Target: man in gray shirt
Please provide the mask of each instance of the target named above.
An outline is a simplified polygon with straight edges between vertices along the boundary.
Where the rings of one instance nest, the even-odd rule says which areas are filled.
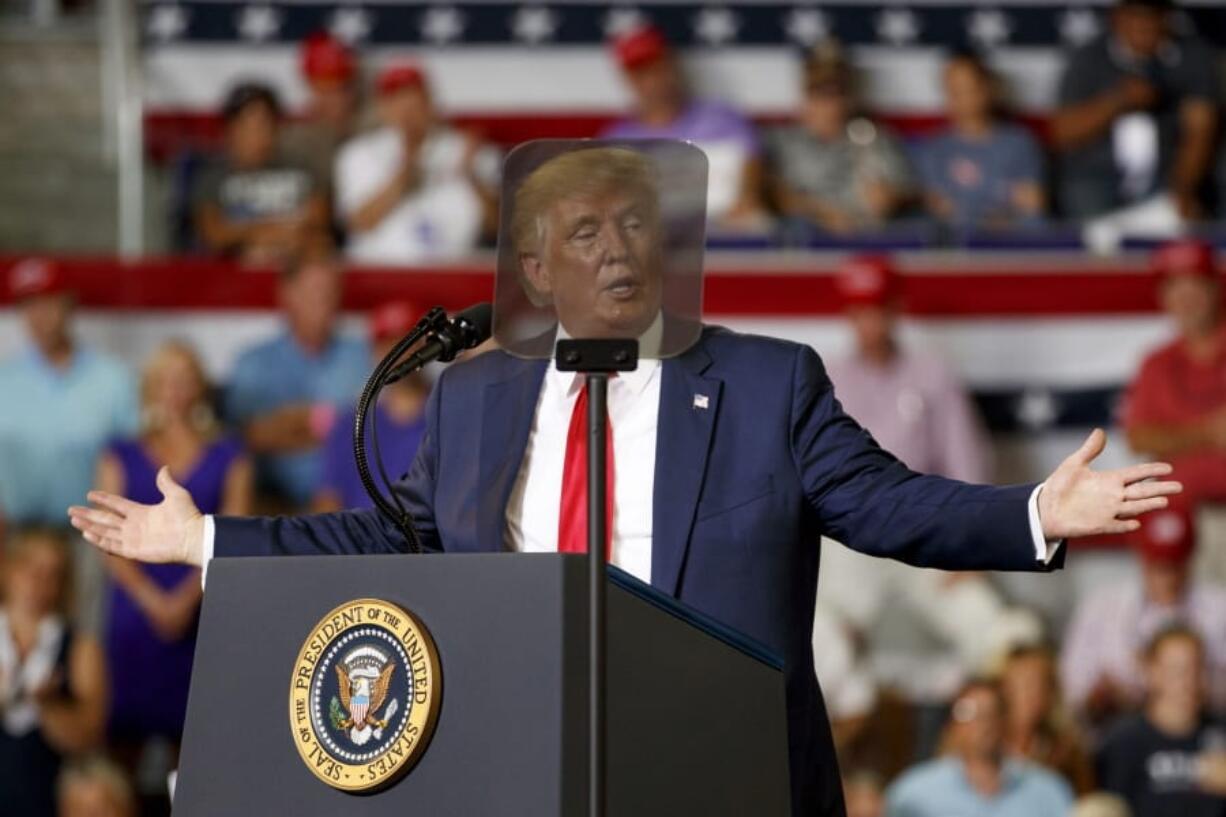
[[[799,237],[812,227],[826,233],[843,234],[881,227],[907,203],[913,194],[911,170],[895,139],[883,128],[857,112],[852,71],[838,47],[828,43],[816,47],[805,64],[805,94],[796,124],[775,129],[767,135],[768,178],[771,195]]]

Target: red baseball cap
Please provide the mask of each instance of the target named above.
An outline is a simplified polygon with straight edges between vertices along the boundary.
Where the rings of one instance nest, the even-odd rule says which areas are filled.
[[[1141,526],[1134,536],[1138,553],[1144,560],[1171,563],[1184,563],[1191,557],[1195,548],[1195,529],[1192,517],[1186,510],[1168,507],[1164,509],[1151,512],[1140,517]]]
[[[864,255],[851,258],[840,266],[836,278],[836,287],[846,306],[857,305],[881,306],[888,303],[900,293],[900,279],[890,259],[882,255]]]
[[[376,343],[391,339],[399,339],[408,334],[424,314],[413,302],[401,300],[384,303],[371,312],[369,320],[371,336]]]
[[[309,36],[303,41],[300,52],[300,68],[302,75],[309,80],[324,81],[350,82],[356,74],[356,61],[351,50],[341,42],[327,32],[320,31]]]
[[[613,54],[623,70],[630,71],[655,62],[668,55],[669,46],[662,32],[656,26],[644,25],[629,30],[617,36],[612,43]]]
[[[1163,279],[1177,275],[1192,275],[1205,278],[1215,278],[1217,274],[1214,248],[1209,243],[1194,239],[1182,239],[1162,244],[1153,254],[1151,264],[1153,272]]]
[[[420,65],[414,62],[401,62],[392,64],[384,68],[379,74],[376,81],[376,90],[379,95],[387,95],[408,88],[424,89],[426,84],[425,74]]]
[[[69,293],[71,289],[62,270],[56,262],[50,259],[33,257],[17,262],[9,271],[7,282],[10,296],[15,303],[38,296]]]

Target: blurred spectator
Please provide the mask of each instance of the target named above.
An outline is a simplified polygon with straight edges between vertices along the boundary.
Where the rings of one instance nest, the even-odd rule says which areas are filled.
[[[354,55],[348,47],[327,32],[318,32],[304,39],[300,49],[300,75],[309,90],[309,97],[303,120],[285,125],[282,142],[288,155],[305,163],[331,196],[335,158],[343,143],[357,132],[360,106],[358,63]]]
[[[1168,193],[1177,212],[1186,219],[1200,216],[1199,194],[1212,160],[1219,94],[1216,61],[1208,47],[1197,39],[1175,32],[1172,0],[1117,0],[1106,35],[1070,55],[1059,89],[1060,106],[1052,122],[1052,137],[1060,153],[1060,202],[1065,215],[1079,220],[1092,217]]]
[[[861,688],[879,682],[893,685],[910,701],[929,708],[927,725],[921,724],[921,750],[934,741],[945,702],[1018,634],[1037,634],[1039,626],[1028,612],[1011,610],[984,576],[972,573],[952,574],[879,560],[837,545],[824,547],[816,618],[834,615],[862,646],[854,664],[841,670],[832,660],[844,650],[828,652],[815,641],[819,679],[838,695],[831,702],[836,736],[855,725],[856,708],[842,705],[873,697]],[[827,368],[841,403],[881,444],[913,468],[967,481],[984,481],[990,476],[984,431],[965,392],[939,360],[903,347],[897,335],[902,280],[887,257],[861,256],[845,261],[836,280],[856,346],[851,357],[831,362]]]
[[[892,817],[945,817],[952,814],[972,814],[978,817],[1065,817],[1074,800],[1067,784],[1055,774],[1028,762],[1007,757],[1003,741],[1005,719],[1000,689],[992,682],[976,681],[967,685],[954,701],[947,734],[948,756],[922,763],[905,773],[887,792],[887,816]]]
[[[1127,802],[1118,796],[1101,792],[1095,792],[1078,799],[1070,813],[1070,817],[1132,817],[1132,813],[1128,806]]]
[[[1161,304],[1179,337],[1151,353],[1144,361],[1137,376],[1129,388],[1122,419],[1132,448],[1137,452],[1173,463],[1174,477],[1184,483],[1184,500],[1193,506],[1207,499],[1226,499],[1226,330],[1221,321],[1221,290],[1212,246],[1198,241],[1181,241],[1162,246],[1154,256],[1154,269],[1158,273]]]
[[[28,348],[0,364],[0,496],[0,513],[11,524],[64,525],[67,506],[80,502],[94,481],[93,467],[104,444],[114,437],[134,433],[138,422],[136,392],[130,373],[118,362],[79,343],[73,335],[74,297],[63,271],[52,260],[28,259],[11,267],[8,282],[10,296],[18,304],[28,341]]]
[[[1025,128],[1002,121],[997,81],[986,64],[976,55],[962,52],[947,61],[943,76],[950,128],[924,141],[918,149],[917,165],[929,213],[957,228],[1001,228],[1035,223],[1045,210],[1042,157],[1034,139]]]
[[[73,630],[64,617],[70,556],[63,538],[49,529],[25,529],[12,536],[5,557],[3,579],[3,603],[0,607],[0,811],[7,817],[50,817],[55,814],[55,784],[64,755],[93,749],[103,739],[106,711],[106,671],[101,651],[92,639]]]
[[[929,355],[902,347],[896,329],[902,304],[902,279],[886,256],[853,257],[841,266],[836,282],[848,324],[854,336],[855,352],[849,357],[829,363],[829,373],[843,407],[872,433],[880,443],[914,470],[972,482],[991,480],[985,430],[965,390],[940,360]]]
[[[303,164],[283,157],[277,147],[282,114],[280,102],[271,88],[257,83],[243,83],[230,90],[222,110],[225,123],[225,154],[203,172],[194,195],[195,224],[199,240],[208,251],[233,256],[253,264],[276,264],[306,250],[329,245],[327,203],[323,183]]]
[[[846,817],[885,817],[885,799],[882,781],[878,775],[866,771],[850,772],[843,780]]]
[[[895,332],[901,303],[901,279],[887,257],[863,256],[846,261],[835,279],[856,344],[852,356],[829,363],[829,374],[842,404],[881,444],[913,468],[967,481],[984,481],[989,475],[983,428],[962,388],[937,359],[903,348]],[[904,674],[909,694],[944,699],[1002,648],[1010,614],[993,588],[978,574],[948,574],[875,559],[840,547],[824,548],[819,603],[837,610],[863,634],[899,603],[909,624],[924,623],[953,654],[925,642],[924,633],[894,641],[914,642]],[[868,640],[869,664],[878,664],[888,650],[878,638]]]
[[[113,746],[133,769],[148,738],[161,736],[176,745],[181,737],[195,642],[195,628],[202,592],[199,570],[181,565],[150,565],[110,556],[106,558],[112,579],[107,598],[105,640],[111,691],[109,730]],[[203,369],[193,349],[180,342],[168,342],[157,350],[145,368],[142,386],[142,436],[113,442],[99,462],[98,489],[148,504],[162,501],[156,480],[159,469],[165,467],[190,494],[203,513],[246,514],[250,512],[251,468],[237,440],[221,437],[208,398],[208,386]]]
[[[136,799],[131,784],[119,768],[102,756],[92,755],[68,763],[60,774],[58,782],[58,817],[137,817]]]
[[[766,138],[768,187],[780,212],[800,231],[814,227],[829,233],[842,234],[883,225],[912,199],[913,177],[907,162],[894,137],[860,112],[855,90],[853,72],[837,43],[828,42],[816,47],[808,57],[804,70],[804,97],[797,124],[774,129]]]
[[[1140,530],[1135,538],[1140,562],[1141,581],[1100,587],[1079,602],[1066,635],[1061,662],[1062,679],[1071,704],[1095,722],[1141,704],[1144,679],[1138,661],[1139,650],[1154,634],[1173,621],[1182,621],[1199,633],[1206,643],[1211,705],[1219,711],[1226,707],[1226,589],[1192,580],[1190,566],[1196,539],[1192,516],[1174,507],[1143,515]]]
[[[361,390],[369,370],[369,347],[365,340],[343,336],[336,328],[342,292],[342,273],[332,259],[305,257],[286,267],[280,280],[279,299],[285,325],[277,337],[248,349],[236,361],[225,396],[225,415],[242,429],[247,448],[257,455],[257,489],[275,505],[305,508],[318,490],[322,463],[318,448],[330,429],[338,407],[351,405]]]
[[[1079,730],[1064,707],[1061,699],[1055,654],[1048,646],[1037,644],[1017,647],[1010,652],[1003,667],[1001,685],[1006,711],[1005,738],[1006,751],[1012,756],[1029,760],[1062,775],[1079,795],[1093,790],[1093,766]]]
[[[688,91],[680,62],[658,28],[645,26],[627,31],[612,42],[613,55],[623,72],[634,99],[633,115],[610,126],[601,136],[612,139],[641,139],[658,138],[690,141],[703,150],[709,162],[707,209],[712,230],[760,230],[766,228],[767,218],[761,199],[761,146],[753,125],[748,119],[725,104],[713,101],[693,99]]]
[[[374,424],[383,460],[393,478],[407,472],[415,456],[425,430],[424,409],[430,386],[423,373],[416,372],[385,388],[367,421]],[[361,482],[354,459],[353,438],[356,410],[350,409],[340,415],[328,435],[323,447],[323,470],[320,488],[315,497],[312,510],[319,513],[345,509],[374,507]],[[378,363],[400,339],[407,335],[425,313],[410,302],[388,302],[373,313],[370,320],[374,363]],[[375,461],[372,444],[368,437],[367,447],[372,465]]]
[[[1097,759],[1101,787],[1125,797],[1135,817],[1221,817],[1226,814],[1226,728],[1204,715],[1204,682],[1205,660],[1203,644],[1196,632],[1177,626],[1158,632],[1144,649],[1146,699],[1143,711],[1118,722],[1106,736]]]
[[[836,748],[841,748],[856,737],[877,704],[878,690],[871,668],[864,659],[862,646],[854,631],[834,607],[820,602],[816,605],[812,636],[815,671],[820,681],[824,699],[831,719]]]
[[[454,258],[474,251],[483,235],[491,235],[496,230],[500,160],[497,150],[482,143],[475,135],[460,133],[439,121],[423,69],[414,63],[398,63],[385,68],[377,78],[378,113],[383,127],[345,143],[338,156],[335,171],[337,213],[348,230],[347,254],[354,260],[372,263],[400,264]]]

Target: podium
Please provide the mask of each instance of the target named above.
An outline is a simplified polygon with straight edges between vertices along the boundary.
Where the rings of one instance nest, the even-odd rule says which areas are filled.
[[[425,554],[416,556],[338,556],[217,559],[210,565],[195,658],[173,813],[177,817],[236,815],[494,817],[568,817],[585,814],[587,789],[587,557],[550,554]],[[764,648],[610,567],[607,594],[607,813],[616,817],[753,815],[786,817],[790,812],[784,682],[781,661]],[[322,617],[346,601],[376,598],[410,611],[431,635],[439,657],[441,703],[434,731],[420,758],[402,779],[375,793],[356,794],[331,788],[310,771],[296,748],[288,704],[297,655]]]

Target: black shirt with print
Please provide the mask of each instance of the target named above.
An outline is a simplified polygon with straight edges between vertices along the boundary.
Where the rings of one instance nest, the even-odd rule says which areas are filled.
[[[1203,793],[1197,783],[1197,765],[1200,755],[1210,750],[1226,751],[1226,728],[1210,719],[1203,720],[1191,734],[1175,737],[1160,732],[1142,716],[1132,716],[1117,723],[1105,737],[1097,759],[1099,787],[1118,794],[1128,801],[1135,817],[1226,817],[1226,798]]]

